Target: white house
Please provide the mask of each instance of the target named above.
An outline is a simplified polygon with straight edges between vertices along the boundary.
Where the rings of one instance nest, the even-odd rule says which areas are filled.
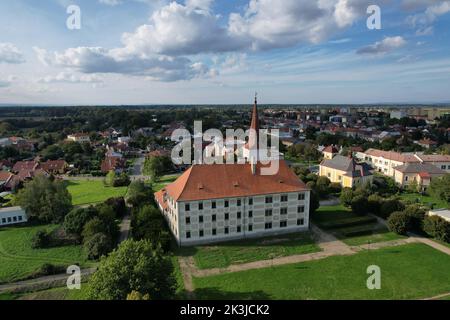
[[[431,216],[438,216],[447,221],[448,222],[450,222],[450,210],[446,209],[439,209],[437,210],[433,210],[428,212],[428,215]]]
[[[3,226],[17,224],[27,222],[27,216],[24,210],[20,207],[7,207],[9,208],[4,208],[0,209],[0,227]]]

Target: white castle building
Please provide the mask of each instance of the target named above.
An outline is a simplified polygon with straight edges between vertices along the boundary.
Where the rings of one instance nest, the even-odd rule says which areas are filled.
[[[273,160],[278,162],[278,171],[272,175],[262,175],[262,170],[274,164],[265,165],[258,160],[258,153],[251,152],[259,147],[259,127],[257,102],[255,98],[251,128],[251,132],[247,146],[250,163],[240,164],[214,164],[210,165],[202,164],[192,166],[174,182],[155,194],[156,200],[169,225],[171,231],[180,246],[185,246],[257,237],[309,230],[309,213],[310,191],[302,181],[295,175],[284,161],[279,159]]]

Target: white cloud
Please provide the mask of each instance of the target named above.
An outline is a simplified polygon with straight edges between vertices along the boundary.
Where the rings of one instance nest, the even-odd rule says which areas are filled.
[[[150,19],[150,23],[141,26],[132,33],[125,33],[122,38],[125,47],[124,49],[129,54],[146,55],[150,55],[155,53],[169,55],[186,55],[211,52],[216,52],[233,51],[243,48],[244,44],[235,37],[230,36],[226,28],[219,26],[218,17],[210,11],[210,7],[211,1],[199,0],[191,0],[184,5],[173,2],[154,12]]]
[[[402,47],[406,45],[407,42],[403,37],[399,36],[394,36],[396,37],[387,37],[380,41],[368,46],[361,48],[357,51],[358,54],[375,55],[380,55],[388,53],[394,50]]]
[[[73,73],[69,72],[61,72],[54,76],[48,76],[38,79],[38,82],[45,83],[99,83],[103,82],[103,79],[97,75],[93,74],[83,75],[77,75]]]
[[[416,34],[421,36],[426,35],[430,35],[433,33],[433,29],[432,25],[438,18],[440,16],[447,14],[450,10],[450,1],[435,1],[430,0],[426,1],[423,1],[419,4],[423,5],[427,5],[426,10],[423,12],[417,14],[411,15],[407,17],[407,23],[412,27],[417,29]]]
[[[359,18],[364,15],[369,1],[363,0],[286,0],[282,1],[260,0],[250,0],[249,6],[244,15],[234,13],[230,15],[229,29],[235,36],[247,36],[252,43],[252,48],[260,50],[293,46],[300,43],[320,43],[341,29],[351,25]]]
[[[43,55],[41,60],[52,65],[69,69],[88,74],[99,73],[112,73],[147,76],[160,81],[169,81],[188,80],[197,77],[208,76],[208,67],[202,64],[194,63],[189,59],[182,57],[158,56],[146,57],[126,54],[122,48],[109,50],[101,47],[78,47],[68,49],[63,52],[48,53],[41,49],[36,51]]]
[[[0,43],[0,63],[17,64],[23,63],[26,61],[25,60],[22,53],[16,46],[11,43]]]

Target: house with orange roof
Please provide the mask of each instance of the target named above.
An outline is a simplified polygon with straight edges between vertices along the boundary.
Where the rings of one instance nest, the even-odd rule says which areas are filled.
[[[262,171],[265,167],[258,158],[258,153],[250,153],[250,162],[243,164],[203,164],[193,165],[174,182],[155,194],[155,198],[159,207],[168,223],[170,230],[180,246],[187,246],[289,233],[309,230],[309,210],[310,190],[295,174],[288,166],[284,160],[271,160],[278,162],[279,170],[273,175],[263,175]],[[251,125],[255,133],[250,135],[248,149],[253,150],[258,148],[257,136],[259,127],[257,105],[255,100]]]

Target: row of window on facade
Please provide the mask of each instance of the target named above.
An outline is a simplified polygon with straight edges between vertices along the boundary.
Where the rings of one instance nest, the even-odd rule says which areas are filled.
[[[265,203],[268,204],[273,203],[273,197],[268,195],[265,199]],[[304,193],[300,193],[299,195],[298,193],[298,200],[300,201],[305,200],[305,195]],[[288,202],[288,195],[282,195],[280,201],[283,202]],[[217,207],[217,202],[212,200],[211,205],[211,209],[216,209]],[[229,208],[230,204],[229,200],[225,200],[224,203],[224,208]],[[198,210],[203,210],[204,206],[203,202],[199,202],[198,205]],[[185,204],[185,211],[189,211],[191,210],[191,206],[189,203]],[[237,199],[237,205],[238,207],[242,206],[242,201],[241,199]],[[253,205],[253,198],[249,198],[248,201],[248,205]]]
[[[286,220],[280,221],[279,226],[281,228],[287,228],[288,225]],[[271,222],[267,222],[269,223],[265,223],[265,230],[269,230],[273,228],[273,223]],[[297,222],[297,226],[303,226],[304,224],[304,219],[298,219]],[[228,226],[223,229],[224,231],[225,236],[226,235],[230,234],[230,230]],[[253,232],[253,225],[249,223],[247,232]],[[215,228],[214,227],[211,231],[212,236],[216,236],[217,234],[217,229]],[[236,230],[237,234],[242,232],[242,228],[241,226],[237,226]],[[205,233],[204,234],[204,230],[199,230],[199,237],[204,237]],[[191,232],[187,230],[186,234],[186,238],[189,239],[191,238]]]
[[[273,214],[273,210],[271,209],[266,209],[265,212],[265,216],[270,218]],[[287,215],[288,211],[288,208],[281,208],[280,210],[280,214],[283,215]],[[299,213],[304,213],[305,211],[305,207],[303,206],[298,206],[297,211]],[[230,217],[229,213],[225,213],[224,216],[224,220],[227,221],[231,218]],[[210,217],[212,217],[212,222],[218,221],[217,220],[217,216],[218,215],[214,214]],[[204,221],[204,216],[199,216],[199,223],[203,223]],[[248,214],[248,218],[253,218],[253,211],[249,211]],[[242,218],[242,214],[241,212],[237,212],[237,219],[241,219]],[[191,219],[190,217],[186,217],[186,224],[190,224],[191,223]]]
[[[22,222],[23,220],[22,216],[15,216],[13,217],[2,218],[1,220],[1,223],[4,224],[8,223],[8,224],[16,222]]]

